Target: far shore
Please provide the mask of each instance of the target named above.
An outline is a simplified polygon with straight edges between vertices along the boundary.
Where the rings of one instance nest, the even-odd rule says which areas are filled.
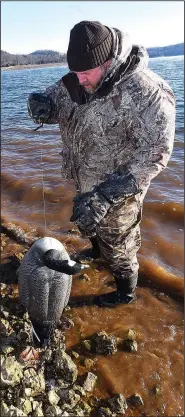
[[[22,65],[18,65],[6,67],[1,67],[2,72],[3,71],[9,70],[13,70],[30,69],[34,68],[51,67],[58,67],[56,66],[62,67],[66,67],[68,66],[67,63],[47,63],[45,64],[34,64]]]

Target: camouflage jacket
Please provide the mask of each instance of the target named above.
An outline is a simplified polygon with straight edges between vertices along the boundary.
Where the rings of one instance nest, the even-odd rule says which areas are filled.
[[[145,195],[151,180],[166,166],[172,152],[175,132],[175,99],[172,90],[164,80],[148,68],[148,54],[144,48],[137,46],[132,46],[127,39],[127,48],[124,50],[124,34],[116,30],[118,46],[113,62],[101,85],[94,94],[88,95],[79,84],[76,75],[70,72],[55,84],[46,89],[42,96],[48,104],[49,112],[45,121],[50,124],[59,123],[62,136],[62,176],[74,180],[82,197],[83,203],[89,208],[94,200],[93,215],[98,212],[97,205],[104,208],[97,217],[96,222],[99,222],[106,213],[110,205],[121,201],[133,195],[140,193],[142,199]],[[38,112],[36,118],[30,98],[29,112],[35,121],[39,121]],[[81,203],[77,196],[76,207]]]

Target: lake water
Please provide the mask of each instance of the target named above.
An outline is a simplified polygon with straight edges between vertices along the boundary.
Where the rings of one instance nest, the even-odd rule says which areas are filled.
[[[136,355],[119,352],[111,358],[98,357],[96,362],[101,381],[97,389],[98,395],[106,395],[111,392],[121,392],[125,395],[131,395],[135,390],[143,396],[145,403],[144,415],[181,415],[183,407],[182,375],[183,357],[182,351],[183,337],[182,316],[182,303],[170,296],[182,291],[183,269],[184,264],[183,249],[183,219],[184,215],[183,198],[184,122],[183,118],[184,110],[184,85],[183,81],[184,69],[183,57],[168,57],[151,59],[148,66],[168,81],[176,96],[176,133],[173,153],[167,168],[153,181],[145,199],[141,228],[142,238],[142,246],[138,255],[141,279],[137,291],[138,301],[128,306],[119,306],[114,309],[99,309],[95,306],[74,308],[75,318],[75,326],[68,334],[68,347],[79,342],[81,333],[86,338],[95,331],[104,330],[119,336],[127,325],[138,329],[140,349]],[[58,125],[44,126],[41,130],[34,132],[35,125],[27,114],[27,96],[32,91],[43,90],[63,76],[67,69],[63,67],[49,67],[43,68],[2,71],[2,183],[1,208],[4,222],[13,222],[27,229],[35,228],[41,234],[51,235],[66,243],[69,252],[88,246],[89,242],[77,235],[66,233],[74,227],[69,220],[72,213],[72,198],[75,194],[74,183],[62,180],[60,171],[61,163],[61,140]],[[111,277],[110,272],[104,269],[100,272],[92,270],[89,274],[91,280],[85,284],[74,278],[73,283],[72,296],[87,295],[104,292],[108,288]],[[160,381],[163,388],[163,395],[157,398],[150,394],[151,388]],[[46,217],[46,232],[44,228],[42,176],[44,180]],[[152,283],[158,284],[159,289],[153,289]]]

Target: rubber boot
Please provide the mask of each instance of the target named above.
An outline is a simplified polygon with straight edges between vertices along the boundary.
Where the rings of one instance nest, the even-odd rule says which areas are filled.
[[[94,237],[90,238],[90,239],[92,246],[92,248],[89,248],[82,251],[78,253],[71,255],[71,260],[78,261],[82,260],[93,259],[93,260],[97,259],[101,256],[100,251],[97,240],[95,237]]]
[[[93,301],[95,305],[109,307],[114,307],[119,304],[128,304],[136,300],[136,295],[134,291],[131,288],[133,281],[131,283],[130,280],[126,279],[116,278],[115,276],[115,278],[117,289],[116,291],[98,296],[95,297]]]

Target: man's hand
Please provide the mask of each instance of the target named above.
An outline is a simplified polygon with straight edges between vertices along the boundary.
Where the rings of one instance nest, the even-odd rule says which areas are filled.
[[[49,97],[44,94],[40,93],[31,93],[28,98],[28,102],[27,104],[28,108],[28,112],[31,117],[34,121],[36,123],[42,123],[46,122],[50,115],[51,109],[51,103]]]
[[[87,192],[77,196],[72,200],[74,201],[73,214],[70,221],[74,222],[81,232],[87,234],[91,234],[95,233],[96,226],[100,222],[107,212],[110,206],[110,205],[105,198],[97,193]]]

